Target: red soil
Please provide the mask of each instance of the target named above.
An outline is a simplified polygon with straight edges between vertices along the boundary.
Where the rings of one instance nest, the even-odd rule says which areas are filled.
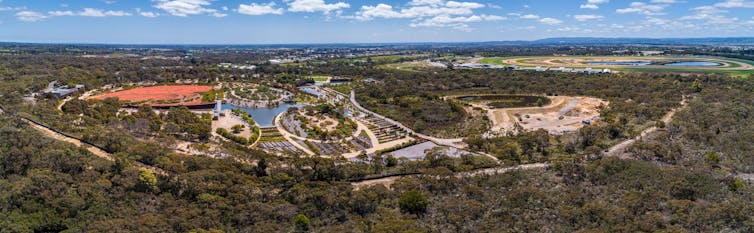
[[[92,99],[96,99],[117,98],[122,101],[135,102],[169,101],[174,102],[180,102],[180,104],[160,104],[150,103],[150,105],[156,106],[179,105],[192,105],[201,104],[202,101],[200,93],[208,92],[214,87],[210,86],[181,85],[173,85],[169,86],[155,86],[138,88],[115,92],[107,93],[92,97]]]

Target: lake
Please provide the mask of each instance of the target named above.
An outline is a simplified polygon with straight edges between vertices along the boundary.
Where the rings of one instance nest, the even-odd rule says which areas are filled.
[[[250,114],[260,127],[269,127],[274,126],[273,122],[275,117],[279,114],[283,112],[292,107],[301,107],[305,105],[301,104],[291,104],[285,103],[273,108],[244,108],[229,104],[223,104],[222,107],[224,109],[240,109]]]
[[[722,64],[714,62],[698,61],[688,61],[684,62],[678,62],[663,64],[666,66],[678,66],[697,67],[701,67],[718,66],[722,65]]]
[[[631,66],[644,66],[652,64],[651,62],[637,61],[605,61],[601,62],[589,62],[586,64],[593,65],[612,65]]]

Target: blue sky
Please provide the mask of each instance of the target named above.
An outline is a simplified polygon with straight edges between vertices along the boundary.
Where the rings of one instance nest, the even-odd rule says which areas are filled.
[[[649,0],[631,1],[609,0],[358,0],[70,0],[0,0],[0,41],[31,42],[152,43],[183,44],[190,43],[213,44],[385,42],[444,42],[526,40],[554,37],[721,37],[754,36],[754,0]]]

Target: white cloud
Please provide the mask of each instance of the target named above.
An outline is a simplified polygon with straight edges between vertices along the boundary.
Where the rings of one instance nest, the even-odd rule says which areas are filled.
[[[288,2],[288,10],[292,12],[321,12],[325,14],[328,14],[333,11],[339,11],[342,9],[350,7],[350,4],[344,2],[340,2],[328,4],[323,0],[295,0]]]
[[[47,15],[52,16],[56,16],[54,17],[63,16],[74,16],[77,14],[72,11],[51,11],[47,13],[49,14]]]
[[[206,14],[211,15],[217,17],[222,17],[227,16],[227,14],[219,13],[216,9],[206,8],[212,3],[207,0],[153,0],[157,3],[154,7],[165,11],[172,15],[181,17],[185,17],[191,15]]]
[[[43,20],[49,17],[38,12],[32,11],[22,11],[17,13],[16,12],[15,16],[18,20],[28,22],[35,22]]]
[[[609,0],[588,0],[586,4],[582,4],[578,7],[581,9],[589,9],[594,10],[599,9],[599,4],[603,4],[609,2]]]
[[[413,0],[409,2],[408,5],[417,6],[422,5],[439,6],[444,4],[444,1],[442,0]]]
[[[138,14],[144,17],[152,18],[159,17],[160,15],[159,13],[147,11],[143,11],[139,8],[137,8],[135,9]]]
[[[617,9],[615,12],[621,14],[634,13],[646,15],[661,15],[665,14],[662,11],[669,5],[661,4],[649,4],[642,2],[632,2],[628,8]]]
[[[578,21],[583,21],[599,19],[603,19],[604,17],[600,15],[575,15],[572,17]]]
[[[532,14],[525,14],[527,15],[522,15],[518,18],[525,19],[540,19],[540,16]]]
[[[122,11],[113,11],[111,10],[105,11],[98,9],[89,8],[85,8],[84,11],[79,14],[81,16],[99,17],[114,16],[118,17],[125,16],[131,16],[131,13],[126,12]]]
[[[726,1],[714,4],[715,7],[726,8],[754,8],[754,1],[734,0],[726,0]]]
[[[277,15],[283,14],[284,9],[280,8],[275,8],[275,2],[271,2],[267,4],[262,4],[252,3],[248,5],[244,4],[240,4],[238,9],[236,10],[241,14],[252,15],[278,14]]]
[[[516,13],[512,13],[508,15],[516,16],[521,19],[536,20],[543,24],[552,25],[557,25],[563,23],[563,21],[558,19],[554,18],[547,17],[543,18],[541,16],[533,14],[524,14],[526,15]]]
[[[733,17],[729,17],[725,16],[728,11],[720,9],[716,7],[712,6],[701,6],[693,9],[696,13],[693,15],[684,16],[679,19],[684,20],[697,20],[706,21],[707,24],[731,24],[736,22],[740,19]]]
[[[562,28],[555,29],[560,32],[580,33],[592,33],[595,32],[591,29],[584,29],[577,27],[562,27]]]
[[[562,23],[564,21],[553,18],[543,18],[539,20],[539,22],[544,24],[551,25],[557,25]]]
[[[84,8],[84,10],[79,12],[67,11],[52,11],[48,12],[48,15],[57,17],[62,16],[73,16],[94,17],[107,17],[111,16],[118,17],[126,16],[130,16],[133,14],[123,11],[119,11],[105,10],[90,8]]]
[[[408,3],[412,7],[396,10],[390,5],[382,3],[375,6],[362,6],[361,10],[357,12],[353,18],[360,20],[370,20],[376,18],[414,18],[431,17],[444,15],[447,16],[470,15],[474,14],[474,9],[486,7],[485,5],[471,2],[455,2],[453,1],[445,2],[441,0],[414,0]]]
[[[0,7],[0,12],[5,11],[17,11],[24,10],[27,8],[25,7]]]
[[[145,17],[152,18],[158,17],[160,15],[159,13],[151,12],[139,12],[140,15]]]
[[[503,20],[506,18],[501,16],[491,15],[474,15],[466,17],[462,16],[457,17],[453,17],[445,15],[442,15],[423,20],[416,22],[410,24],[411,27],[448,27],[453,28],[458,30],[469,31],[470,29],[467,23],[471,23],[485,21],[492,21]]]
[[[395,11],[391,5],[381,3],[375,6],[362,6],[360,11],[355,14],[354,18],[364,21],[371,20],[375,18],[406,18],[417,17],[412,15],[411,15],[396,11]]]
[[[412,19],[411,27],[448,27],[468,31],[469,29],[468,23],[487,21],[494,21],[507,19],[505,17],[494,15],[479,15],[474,13],[475,9],[483,8],[488,5],[474,2],[463,2],[439,0],[413,0],[407,3],[408,8],[396,9],[393,6],[383,3],[372,6],[362,6],[360,10],[353,15],[344,17],[364,21],[372,20],[377,18],[396,19]]]

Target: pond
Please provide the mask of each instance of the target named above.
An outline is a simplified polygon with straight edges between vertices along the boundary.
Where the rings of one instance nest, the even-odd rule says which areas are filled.
[[[706,67],[717,66],[721,66],[722,64],[714,62],[698,61],[687,61],[683,62],[676,62],[664,64],[664,66],[675,66],[694,67]]]
[[[301,107],[305,105],[301,104],[291,104],[285,103],[273,108],[245,108],[229,104],[223,104],[222,107],[224,109],[240,109],[250,114],[255,121],[262,127],[267,127],[274,126],[273,122],[275,117],[279,114],[287,110],[292,107]]]
[[[652,62],[640,61],[603,61],[599,62],[589,62],[586,64],[593,65],[612,65],[631,66],[644,66],[652,64]]]

